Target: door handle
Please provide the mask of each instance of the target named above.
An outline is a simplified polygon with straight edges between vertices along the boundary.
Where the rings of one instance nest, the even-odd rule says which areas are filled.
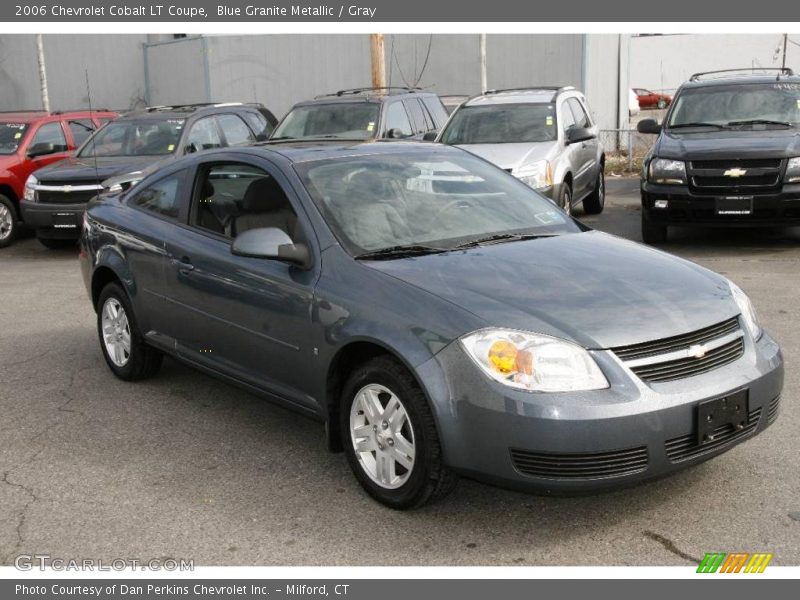
[[[178,259],[172,259],[171,262],[173,266],[177,267],[180,272],[185,273],[193,271],[195,267],[191,262],[191,259],[187,256],[183,256]]]

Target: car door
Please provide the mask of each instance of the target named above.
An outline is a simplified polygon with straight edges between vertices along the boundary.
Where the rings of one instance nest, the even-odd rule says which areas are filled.
[[[123,254],[133,281],[135,293],[132,298],[141,329],[147,333],[154,342],[173,347],[174,343],[168,335],[169,325],[164,298],[165,286],[166,250],[165,241],[171,237],[178,224],[185,219],[188,212],[187,168],[171,169],[139,184],[129,192],[124,201],[129,210],[118,221],[116,231],[117,244]]]
[[[231,253],[232,240],[244,231],[259,227],[280,227],[296,241],[314,244],[307,220],[286,177],[268,161],[228,153],[206,157],[198,165],[194,178],[191,209],[187,223],[176,230],[167,242],[167,303],[172,335],[176,338],[178,351],[182,357],[311,409],[316,409],[316,403],[308,394],[306,370],[315,357],[310,346],[311,307],[317,268],[306,271],[284,262],[237,256]]]
[[[574,195],[576,199],[581,198],[590,192],[594,188],[596,177],[598,146],[599,142],[595,131],[593,137],[571,144],[574,148]],[[594,126],[582,101],[573,96],[568,98],[566,103],[572,112],[576,128],[593,129]]]

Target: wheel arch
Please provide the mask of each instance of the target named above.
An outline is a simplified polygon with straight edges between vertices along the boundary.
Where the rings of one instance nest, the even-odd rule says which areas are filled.
[[[9,183],[5,182],[0,182],[0,195],[6,196],[11,202],[15,211],[17,220],[21,220],[21,215],[19,207],[19,199],[13,187]]]
[[[93,307],[97,310],[97,303],[103,288],[110,283],[115,281],[121,285],[131,299],[133,299],[134,283],[124,260],[116,251],[106,249],[102,250],[98,253],[96,265],[92,272],[91,279],[91,295]]]

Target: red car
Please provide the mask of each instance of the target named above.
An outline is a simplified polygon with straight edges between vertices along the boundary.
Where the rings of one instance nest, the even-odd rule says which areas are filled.
[[[100,126],[118,116],[115,112],[105,110],[56,112],[51,113],[30,111],[16,112],[0,112],[0,249],[12,243],[18,230],[20,218],[19,201],[23,197],[25,183],[29,175],[40,168],[67,157],[91,135]]]
[[[640,109],[651,108],[657,108],[662,109],[668,107],[672,101],[672,96],[655,92],[641,88],[633,88],[637,96]]]

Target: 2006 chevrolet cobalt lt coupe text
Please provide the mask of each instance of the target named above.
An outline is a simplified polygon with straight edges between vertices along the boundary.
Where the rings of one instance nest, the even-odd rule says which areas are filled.
[[[339,142],[274,143],[197,154],[174,162],[126,192],[97,198],[86,211],[81,242],[82,269],[97,315],[100,344],[110,369],[120,378],[134,380],[155,374],[165,353],[325,421],[330,449],[343,449],[359,482],[374,499],[396,508],[415,507],[450,490],[458,474],[525,490],[568,493],[598,490],[664,475],[718,454],[765,429],[777,416],[784,369],[778,345],[761,329],[748,297],[726,278],[665,253],[585,228],[516,178],[461,149],[414,143],[359,143]]]

